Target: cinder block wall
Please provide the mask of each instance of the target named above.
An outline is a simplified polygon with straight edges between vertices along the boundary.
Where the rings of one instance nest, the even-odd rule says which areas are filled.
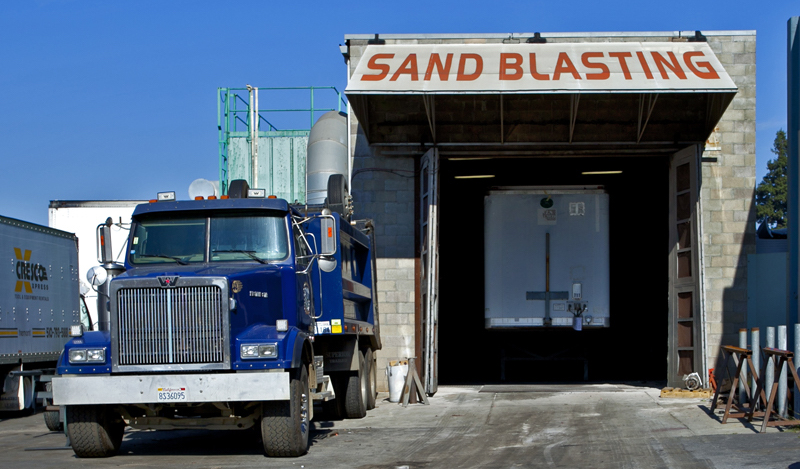
[[[756,182],[755,130],[756,114],[756,35],[752,33],[729,35],[708,35],[708,43],[738,88],[738,93],[719,123],[716,135],[720,150],[708,150],[703,154],[707,161],[702,163],[701,204],[707,349],[706,354],[709,367],[713,367],[719,356],[719,345],[738,345],[738,329],[747,326],[747,254],[755,254],[755,212],[754,193]]]
[[[701,164],[700,215],[703,244],[701,264],[703,271],[706,359],[709,367],[715,366],[721,344],[737,344],[737,330],[747,325],[747,254],[755,253],[755,33],[751,31],[735,32],[704,32],[708,43],[740,90],[722,118],[713,138],[719,140],[718,150],[706,150],[703,156],[708,161]],[[394,169],[415,171],[418,158],[385,155],[380,148],[371,148],[359,129],[356,116],[352,114],[350,135],[354,158],[354,172],[370,167],[379,169],[357,173],[352,183],[357,217],[370,217],[376,220],[378,240],[379,299],[382,316],[381,330],[384,347],[378,354],[378,368],[383,371],[390,360],[402,359],[414,355],[414,280],[416,273],[414,259],[414,180],[381,170]],[[660,34],[632,34],[587,36],[579,34],[541,34],[550,42],[660,42],[683,41],[693,33],[677,32]],[[394,39],[383,37],[387,43],[485,43],[502,42],[502,38],[458,38]],[[350,75],[354,70],[368,42],[364,40],[350,42]],[[379,373],[379,390],[388,390],[386,377]]]
[[[380,316],[381,335],[383,348],[377,353],[378,391],[388,391],[388,382],[384,372],[389,361],[414,357],[415,341],[415,246],[414,242],[415,214],[414,200],[416,159],[412,157],[385,156],[377,149],[370,147],[358,127],[355,116],[352,116],[351,139],[354,156],[352,187],[356,218],[370,218],[374,219],[377,250],[378,301]]]

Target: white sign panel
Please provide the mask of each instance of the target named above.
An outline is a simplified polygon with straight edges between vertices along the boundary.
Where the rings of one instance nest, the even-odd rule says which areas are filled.
[[[353,94],[414,93],[491,93],[496,92],[519,93],[566,92],[683,92],[702,91],[736,92],[736,87],[708,45],[700,42],[650,43],[635,42],[629,43],[493,44],[419,45],[368,45],[347,87],[347,92]]]

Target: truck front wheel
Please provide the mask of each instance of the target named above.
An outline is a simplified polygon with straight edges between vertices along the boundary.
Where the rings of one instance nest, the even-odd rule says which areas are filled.
[[[310,429],[310,398],[307,368],[304,366],[293,375],[290,384],[290,401],[269,401],[262,404],[261,434],[264,450],[267,456],[276,457],[295,457],[304,455],[308,452]]]
[[[107,457],[115,455],[119,450],[123,436],[125,423],[119,415],[111,411],[107,406],[97,405],[75,405],[66,407],[66,417],[67,431],[71,445],[76,456],[84,458]]]

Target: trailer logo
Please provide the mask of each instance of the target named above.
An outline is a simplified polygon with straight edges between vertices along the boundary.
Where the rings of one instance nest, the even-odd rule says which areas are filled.
[[[175,287],[177,282],[179,278],[179,276],[161,276],[157,277],[159,282],[162,287]]]
[[[48,286],[45,282],[49,281],[46,267],[40,264],[30,262],[31,254],[30,250],[23,251],[19,248],[14,248],[16,260],[16,271],[17,279],[15,287],[15,292],[20,293],[25,289],[25,293],[32,293],[33,289],[42,290],[48,290]]]

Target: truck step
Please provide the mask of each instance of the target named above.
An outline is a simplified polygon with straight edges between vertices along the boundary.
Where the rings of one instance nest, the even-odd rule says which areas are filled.
[[[333,398],[334,398],[334,393],[331,391],[324,391],[320,392],[312,392],[311,395],[312,400],[328,401],[329,400]]]
[[[318,392],[312,392],[310,393],[312,400],[316,400],[327,401],[336,398],[335,392],[329,375],[323,375],[320,381],[321,387],[318,388],[322,390]]]

